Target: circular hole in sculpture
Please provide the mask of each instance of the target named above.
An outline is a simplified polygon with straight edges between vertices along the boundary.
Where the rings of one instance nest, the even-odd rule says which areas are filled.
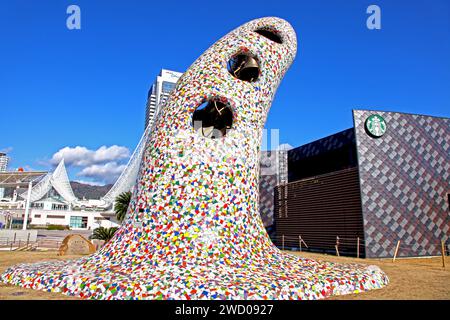
[[[230,73],[236,78],[240,80],[249,82],[253,82],[257,80],[259,75],[260,69],[258,60],[254,57],[246,53],[239,53],[231,58],[228,62],[227,66]]]
[[[233,113],[230,105],[227,103],[218,99],[212,99],[203,103],[194,111],[192,120],[194,129],[199,135],[213,139],[224,137],[229,129],[231,129],[233,121]]]
[[[256,29],[255,32],[265,37],[274,42],[281,44],[282,42],[281,35],[280,37],[279,33],[273,30],[265,29]]]

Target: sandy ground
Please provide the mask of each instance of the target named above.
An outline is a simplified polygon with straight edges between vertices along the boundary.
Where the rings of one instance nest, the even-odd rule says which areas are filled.
[[[319,260],[346,263],[356,263],[379,266],[388,276],[390,281],[388,285],[382,289],[369,291],[363,293],[331,297],[330,300],[414,300],[418,299],[423,300],[450,300],[450,260],[447,256],[445,261],[446,269],[442,267],[442,257],[422,258],[407,258],[398,259],[394,262],[390,259],[360,259],[327,255],[286,251],[287,253],[314,259]]]
[[[6,251],[4,252],[0,251],[0,274],[8,267],[20,263],[31,263],[45,260],[49,261],[54,260],[61,260],[77,258],[81,256],[57,256],[57,251],[48,251],[40,252],[36,251],[32,252],[13,252]],[[42,291],[27,289],[16,286],[8,285],[0,281],[0,300],[28,300],[32,299],[35,300],[72,300],[77,298],[72,297],[57,293],[51,293]]]
[[[340,296],[335,296],[329,299],[338,300],[410,300],[414,299],[437,300],[450,300],[450,259],[446,256],[446,268],[442,268],[442,261],[440,257],[428,258],[398,259],[394,262],[390,259],[359,259],[317,254],[286,251],[286,254],[293,254],[309,258],[326,261],[349,263],[358,263],[370,265],[376,265],[386,272],[390,280],[389,285],[383,289],[370,291],[364,293]],[[56,260],[77,258],[77,256],[67,256],[61,257],[57,255],[56,251],[50,251],[46,252],[0,252],[0,274],[8,267],[15,264],[27,262],[35,262],[45,260]],[[56,300],[77,299],[65,295],[40,291],[32,290],[0,283],[0,300],[27,300],[31,299],[38,300]]]

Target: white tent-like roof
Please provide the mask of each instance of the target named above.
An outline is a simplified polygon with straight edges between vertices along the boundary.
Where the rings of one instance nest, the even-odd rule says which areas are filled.
[[[104,202],[104,206],[109,206],[113,204],[117,196],[122,193],[131,190],[136,183],[139,171],[141,161],[143,156],[143,152],[150,135],[151,131],[151,126],[149,125],[144,132],[126,167],[110,190],[108,191],[106,195],[101,198]]]
[[[53,172],[47,174],[39,183],[32,187],[31,192],[31,196],[30,201],[33,202],[40,200],[53,187],[64,200],[70,203],[77,201],[70,184],[63,158]],[[27,198],[27,192],[23,192],[20,196],[25,199]]]

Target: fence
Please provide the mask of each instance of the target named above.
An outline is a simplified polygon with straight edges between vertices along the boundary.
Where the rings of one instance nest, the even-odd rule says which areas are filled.
[[[0,250],[7,250],[11,251],[18,250],[30,250],[47,249],[51,249],[58,250],[61,245],[62,241],[59,239],[45,239],[33,241],[30,241],[29,236],[27,240],[18,239],[11,239],[4,237],[0,237]]]
[[[353,256],[359,258],[365,257],[365,243],[364,239],[358,237],[354,238],[348,238],[336,236],[333,240],[309,236],[305,237],[301,235],[295,236],[288,236],[282,235],[273,237],[273,241],[280,249],[284,250],[288,249],[296,251],[303,251],[319,253],[333,254],[347,256]]]
[[[417,256],[417,252],[421,252],[418,250],[419,246],[418,244],[410,245],[405,243],[400,240],[398,240],[395,246],[392,260],[394,263],[397,257],[411,257],[415,255]],[[448,240],[443,240],[439,243],[429,243],[428,246],[430,247],[434,247],[436,251],[439,251],[442,258],[442,265],[445,269],[445,257],[449,255],[450,251],[450,239],[446,239]]]
[[[353,238],[348,238],[336,236],[332,242],[329,238],[321,238],[309,235],[306,237],[301,235],[295,236],[278,235],[271,238],[272,240],[277,247],[282,250],[304,251],[318,253],[334,254],[338,256],[348,256],[360,258],[365,258],[365,240],[359,237]],[[408,244],[399,240],[390,250],[394,262],[397,257],[413,257],[426,256],[425,249],[419,250],[419,244]],[[437,255],[441,255],[443,258],[443,265],[445,265],[445,261],[444,257],[450,255],[450,238],[449,238],[438,243],[430,243],[426,245],[430,248],[434,249]]]

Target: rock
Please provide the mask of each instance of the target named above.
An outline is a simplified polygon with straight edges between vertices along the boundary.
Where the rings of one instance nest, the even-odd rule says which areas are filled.
[[[72,234],[65,237],[59,249],[58,255],[88,255],[96,252],[96,248],[93,243],[85,238],[81,235],[77,234]]]

